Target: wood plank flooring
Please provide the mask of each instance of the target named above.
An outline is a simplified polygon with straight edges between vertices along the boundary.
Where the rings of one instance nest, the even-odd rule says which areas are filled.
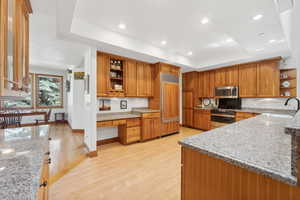
[[[98,157],[94,158],[87,158],[61,178],[50,187],[50,200],[127,200],[180,200],[180,169],[181,149],[177,141],[185,137],[200,133],[202,131],[186,128],[181,128],[180,134],[165,137],[156,140],[124,146],[117,143],[110,144],[99,147]]]

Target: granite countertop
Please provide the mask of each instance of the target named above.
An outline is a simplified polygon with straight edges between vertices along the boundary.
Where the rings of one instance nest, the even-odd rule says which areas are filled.
[[[241,121],[193,136],[184,139],[179,142],[182,145],[197,150],[201,152],[218,158],[239,166],[265,175],[288,184],[293,185],[297,185],[297,178],[292,175],[292,158],[291,154],[292,150],[292,136],[285,134],[285,127],[294,117],[287,115],[263,114],[256,117]]]
[[[39,187],[45,153],[49,151],[48,126],[39,126],[35,127],[26,127],[0,130],[0,200],[32,200],[36,199],[37,192]]]
[[[290,115],[294,116],[296,114],[296,110],[292,110],[278,109],[273,109],[255,108],[242,108],[240,109],[226,109],[224,110],[239,112],[255,113],[260,114],[266,113],[273,114],[277,114]],[[194,109],[199,109],[212,110],[217,108],[203,107],[194,107]]]
[[[114,113],[98,113],[97,116],[97,120],[98,122],[105,121],[118,120],[122,119],[137,118],[141,117],[141,114],[140,113],[126,112],[116,112]]]

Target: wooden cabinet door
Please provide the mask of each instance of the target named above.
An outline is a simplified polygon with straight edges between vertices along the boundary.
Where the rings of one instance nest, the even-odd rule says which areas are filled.
[[[137,68],[136,61],[131,60],[127,60],[126,65],[126,77],[125,75],[126,83],[126,96],[131,97],[136,97],[137,95]]]
[[[188,109],[192,109],[194,105],[193,100],[193,92],[191,91],[186,91],[188,92],[183,92],[183,107]]]
[[[193,127],[197,129],[201,129],[201,122],[200,124],[201,116],[201,112],[198,110],[194,110],[193,115]]]
[[[183,90],[186,91],[196,91],[197,87],[197,72],[189,72],[184,74],[183,75]]]
[[[146,118],[142,119],[142,139],[143,141],[148,140],[152,138],[153,126],[152,118]]]
[[[198,98],[200,98],[204,97],[204,74],[203,72],[199,72],[198,75],[197,82],[198,86],[197,84],[197,90],[196,94]]]
[[[161,125],[160,118],[153,118],[151,122],[152,124],[152,138],[156,138],[161,136]]]
[[[269,62],[262,62],[258,64],[257,71],[257,93],[258,97],[279,97],[280,89],[280,73],[278,67],[278,62],[276,61],[273,61]]]
[[[193,127],[193,117],[194,113],[193,115],[194,110],[192,109],[183,109],[183,124],[184,126]]]
[[[109,56],[105,54],[97,52],[97,96],[99,97],[104,96],[108,96],[108,78],[109,60]]]
[[[221,87],[226,86],[226,68],[222,68],[222,69],[215,70],[215,87]]]
[[[162,99],[163,108],[162,113],[162,117],[164,120],[173,119],[179,117],[179,85],[176,83],[163,82],[162,85],[163,94]]]
[[[240,97],[256,97],[257,95],[257,64],[253,63],[254,64],[248,64],[240,65],[239,68],[239,93]]]
[[[201,113],[200,117],[199,126],[201,130],[210,130],[211,124],[211,119],[209,118],[211,118],[210,114],[202,113]]]
[[[152,68],[150,64],[143,63],[141,62],[137,62],[137,96],[144,97],[148,97],[153,96],[153,88],[152,83],[153,85],[152,76]]]
[[[239,67],[236,66],[232,67],[226,68],[226,86],[238,86],[239,80],[239,75],[238,68]]]
[[[209,93],[208,97],[212,98],[214,97],[215,89],[216,85],[215,87],[215,72],[213,71],[209,71],[209,88],[208,95]]]

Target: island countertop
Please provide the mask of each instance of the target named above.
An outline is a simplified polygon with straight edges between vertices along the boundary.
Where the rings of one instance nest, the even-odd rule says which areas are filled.
[[[49,151],[49,143],[48,136],[49,126],[37,126],[35,127],[27,127],[7,129],[0,130],[0,200],[32,200],[36,199],[40,181],[45,153]]]
[[[194,149],[200,152],[216,157],[225,161],[256,172],[291,185],[297,185],[297,178],[292,175],[292,158],[291,154],[292,150],[292,136],[285,134],[285,127],[294,117],[287,115],[263,114],[256,117],[238,122],[193,136],[184,139],[179,142],[183,146]]]

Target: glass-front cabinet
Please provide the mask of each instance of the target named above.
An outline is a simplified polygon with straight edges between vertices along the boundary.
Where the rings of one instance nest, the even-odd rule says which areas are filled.
[[[0,72],[1,78],[1,82],[0,92],[1,96],[10,96],[15,93],[16,95],[21,94],[28,93],[29,89],[28,85],[30,81],[29,70],[29,16],[32,12],[31,4],[29,0],[0,0],[0,10],[1,8],[0,17],[1,22],[0,27],[1,30],[0,35],[1,40],[0,47],[0,64],[1,68]]]

